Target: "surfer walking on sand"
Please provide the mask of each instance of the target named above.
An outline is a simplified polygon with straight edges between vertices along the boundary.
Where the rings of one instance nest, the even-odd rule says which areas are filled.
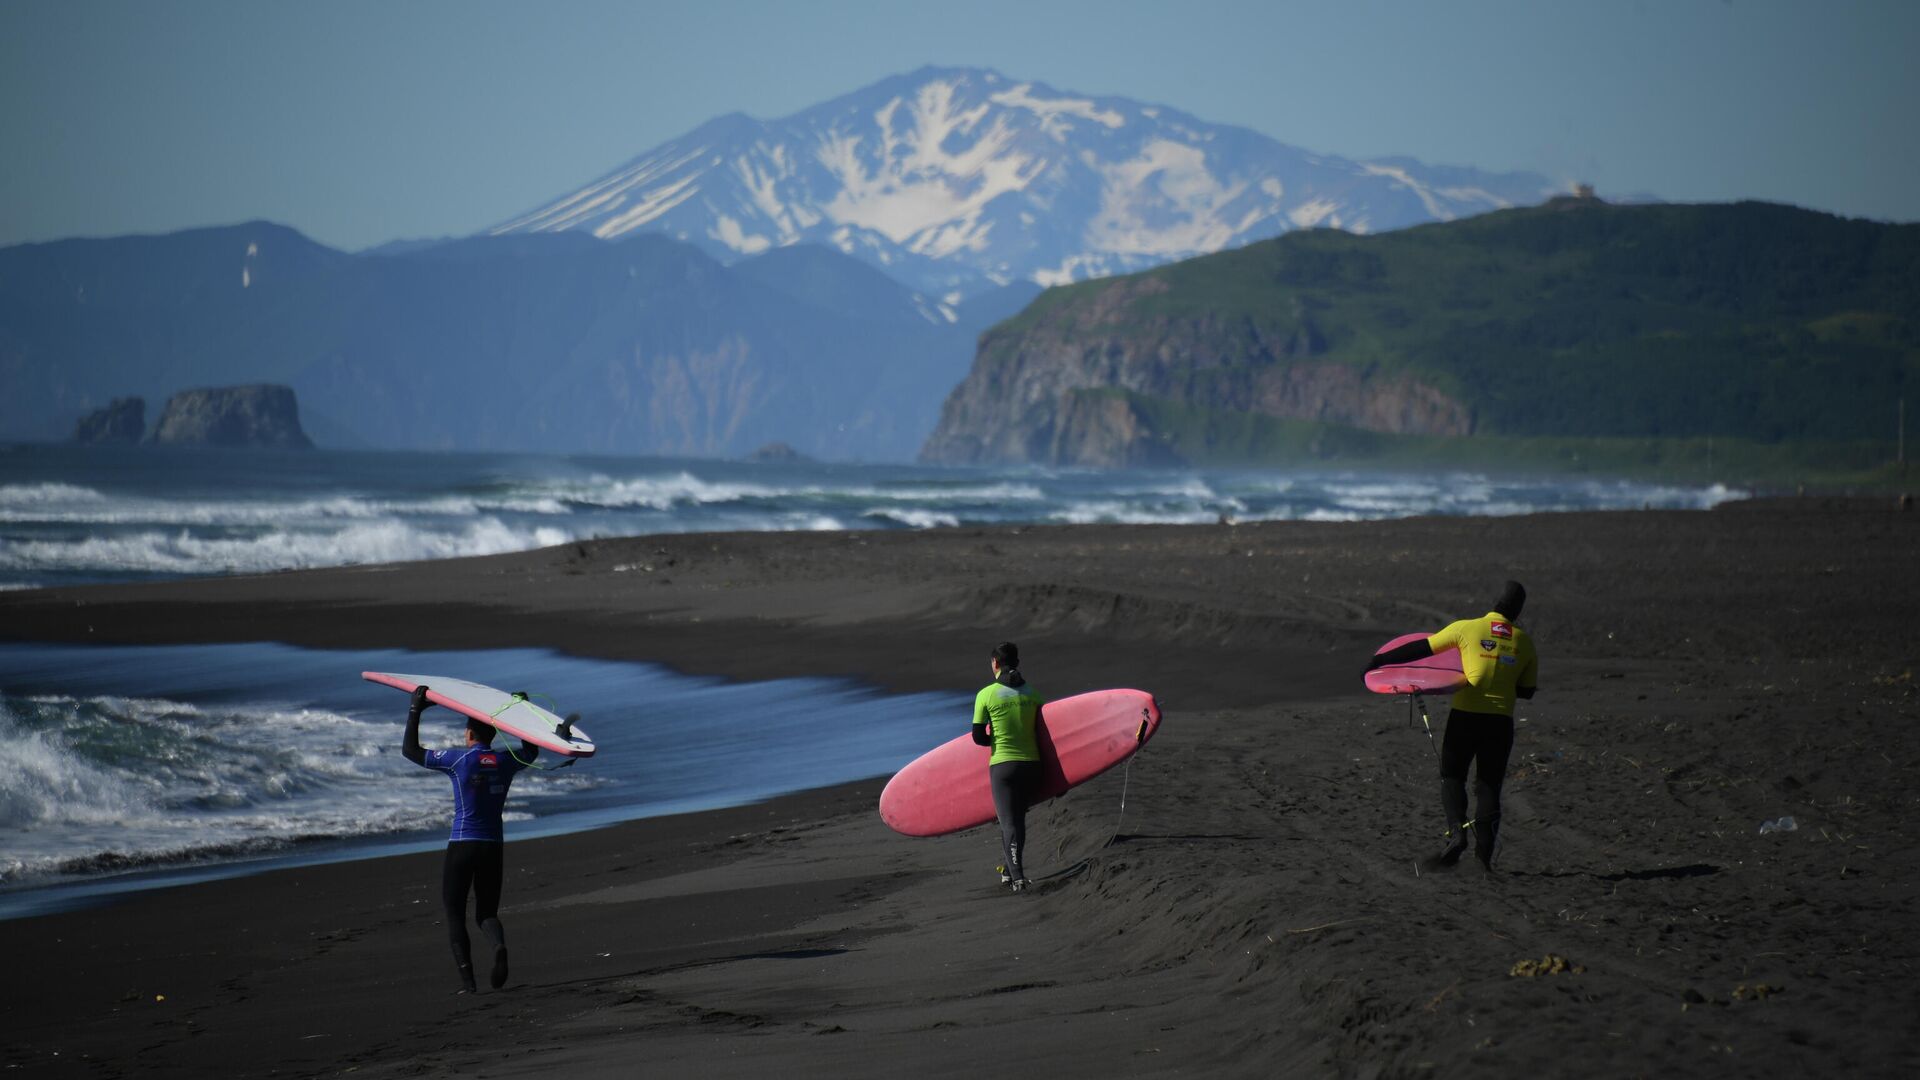
[[[427,697],[427,685],[414,688],[403,739],[402,754],[414,763],[448,774],[454,786],[455,804],[451,834],[443,866],[442,897],[451,948],[464,993],[476,992],[469,937],[465,925],[468,893],[474,894],[474,921],[494,946],[489,985],[499,990],[508,977],[508,955],[503,927],[497,916],[503,876],[503,809],[513,776],[538,756],[538,747],[523,742],[518,755],[494,750],[491,745],[497,731],[491,725],[469,718],[465,729],[465,748],[427,751],[420,745],[417,732],[422,711],[432,706]]]
[[[1514,739],[1513,714],[1517,698],[1533,698],[1537,685],[1537,658],[1531,636],[1516,624],[1526,599],[1526,589],[1518,582],[1508,581],[1492,610],[1478,618],[1456,621],[1431,636],[1373,656],[1366,670],[1413,661],[1457,648],[1466,682],[1452,697],[1440,754],[1441,797],[1448,828],[1446,849],[1423,861],[1423,869],[1436,870],[1454,867],[1464,853],[1470,829],[1477,858],[1485,869],[1491,871],[1501,814],[1500,796]],[[1466,780],[1470,764],[1477,768],[1474,818],[1466,818]]]
[[[973,742],[993,749],[989,759],[989,781],[1003,842],[1002,882],[1018,892],[1028,887],[1023,860],[1026,843],[1025,826],[1026,811],[1041,779],[1041,758],[1038,741],[1037,722],[1042,700],[1020,673],[1018,646],[1004,641],[994,648],[989,659],[994,681],[976,695],[972,725]]]

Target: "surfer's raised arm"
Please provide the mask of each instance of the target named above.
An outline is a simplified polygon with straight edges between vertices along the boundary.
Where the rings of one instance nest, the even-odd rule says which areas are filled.
[[[1423,637],[1391,650],[1376,653],[1370,659],[1366,670],[1371,671],[1385,665],[1406,663],[1432,656],[1434,652],[1430,638]]]
[[[402,755],[417,765],[424,765],[425,751],[419,742],[418,731],[422,711],[433,704],[427,700],[427,686],[421,685],[413,690],[408,716],[403,735]]]

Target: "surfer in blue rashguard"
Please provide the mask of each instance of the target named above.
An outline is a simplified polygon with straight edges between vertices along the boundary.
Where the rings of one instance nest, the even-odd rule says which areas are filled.
[[[1023,864],[1026,811],[1042,779],[1037,724],[1042,699],[1020,673],[1018,646],[1004,641],[994,648],[989,660],[995,681],[977,693],[971,730],[974,743],[993,748],[989,760],[989,782],[1003,840],[1004,867],[1001,880],[1017,892],[1029,887]]]
[[[508,977],[508,954],[502,925],[497,915],[503,876],[503,809],[513,776],[538,755],[538,748],[523,741],[518,755],[494,750],[491,745],[496,733],[493,726],[468,718],[465,732],[465,748],[427,751],[418,743],[418,728],[422,711],[430,706],[424,684],[413,691],[401,753],[414,763],[449,774],[454,787],[455,807],[451,834],[443,866],[442,897],[451,946],[464,993],[476,992],[469,937],[465,924],[468,892],[474,894],[474,921],[494,946],[489,985],[499,990]]]

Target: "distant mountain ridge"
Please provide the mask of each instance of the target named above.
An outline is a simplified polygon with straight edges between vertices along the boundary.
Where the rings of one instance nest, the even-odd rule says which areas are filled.
[[[1358,161],[1304,151],[1247,129],[1208,123],[1183,112],[1117,97],[1076,95],[983,69],[930,67],[880,82],[780,119],[760,121],[737,113],[719,118],[634,158],[589,184],[488,230],[493,233],[581,232],[608,239],[653,231],[683,239],[723,262],[797,243],[820,243],[861,259],[947,306],[995,286],[1021,281],[1055,285],[1141,269],[1319,225],[1367,234],[1537,202],[1569,187],[1539,175],[1429,166],[1405,157]]]
[[[688,244],[649,234],[611,243],[575,234],[481,237],[388,253],[351,255],[324,247],[283,226],[257,222],[167,235],[64,241],[0,249],[0,439],[64,439],[82,416],[128,394],[159,400],[196,386],[274,383],[294,388],[305,428],[320,445],[736,457],[775,441],[822,460],[905,460],[925,441],[944,393],[965,373],[977,332],[1022,306],[1038,288],[992,296],[957,309],[954,323],[901,284],[836,251],[802,245],[724,267]]]
[[[1896,400],[1920,397],[1920,225],[1886,225],[1769,204],[1619,206],[1569,196],[1547,204],[1374,236],[1308,231],[1136,274],[1055,289],[983,336],[973,370],[949,398],[922,455],[927,462],[1121,466],[1326,460],[1407,438],[1737,438],[1759,443],[1885,439],[1891,458]]]

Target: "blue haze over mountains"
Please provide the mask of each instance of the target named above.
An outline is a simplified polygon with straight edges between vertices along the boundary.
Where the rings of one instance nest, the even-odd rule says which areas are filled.
[[[725,116],[637,158],[594,183],[472,238],[347,254],[274,224],[253,223],[159,236],[67,241],[0,248],[0,439],[65,439],[81,415],[125,394],[158,403],[181,388],[280,381],[296,389],[306,427],[321,445],[737,456],[776,440],[823,459],[911,460],[933,427],[945,396],[968,372],[977,335],[1052,284],[1132,270],[1313,225],[1372,232],[1542,200],[1554,187],[1540,176],[1432,168],[1402,158],[1363,163],[1310,154],[1248,131],[1117,98],[1081,98],[977,69],[922,69],[772,122]]]

